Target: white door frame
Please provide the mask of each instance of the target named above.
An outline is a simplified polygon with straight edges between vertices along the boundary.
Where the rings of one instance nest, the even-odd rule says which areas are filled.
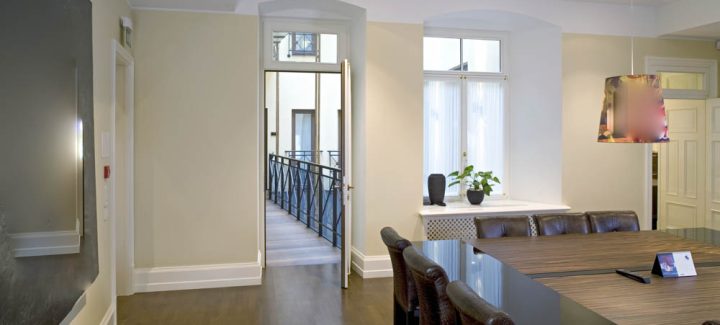
[[[649,56],[645,58],[645,71],[649,74],[656,74],[661,71],[684,72],[696,73],[701,72],[705,74],[705,80],[706,90],[703,98],[698,91],[685,91],[681,90],[663,91],[663,94],[666,99],[705,99],[717,97],[718,69],[716,60],[712,60],[685,58],[680,58],[658,57]],[[652,145],[645,144],[645,186],[644,190],[645,208],[645,213],[640,215],[640,224],[642,229],[651,230],[652,226]]]
[[[111,225],[111,293],[113,308],[117,308],[116,299],[118,292],[124,295],[134,293],[133,283],[134,255],[134,59],[131,53],[115,40],[112,40],[111,65],[111,143],[112,148],[110,181],[111,181],[110,201]],[[128,213],[126,222],[127,226],[127,233],[118,234],[115,195],[115,186],[116,182],[114,170],[116,165],[116,152],[115,143],[117,131],[116,126],[116,119],[117,115],[116,106],[118,95],[116,92],[117,70],[118,65],[125,68],[125,103],[127,114],[127,146],[126,159],[127,185]],[[124,268],[129,279],[124,282],[128,284],[128,288],[117,288],[117,267]],[[124,256],[118,256],[117,236],[125,236],[128,247]]]

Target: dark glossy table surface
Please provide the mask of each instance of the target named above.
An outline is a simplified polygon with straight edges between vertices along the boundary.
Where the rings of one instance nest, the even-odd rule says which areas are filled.
[[[652,299],[633,297],[641,301],[623,303],[623,296],[633,295],[616,290],[615,294],[598,292],[592,284],[602,280],[617,283],[634,294],[632,288],[637,284],[615,274],[614,269],[583,270],[564,270],[563,267],[586,263],[583,256],[563,256],[553,263],[557,250],[542,251],[541,246],[561,241],[570,246],[572,252],[583,246],[599,247],[595,237],[563,235],[549,240],[521,239],[503,241],[501,245],[492,240],[471,241],[467,243],[457,240],[414,242],[413,246],[445,269],[451,281],[459,280],[465,282],[480,296],[496,307],[507,312],[517,324],[614,324],[608,318],[612,318],[621,323],[643,323],[642,319],[649,320],[653,315],[617,314],[619,308],[631,307],[638,303],[652,303]],[[623,238],[623,234],[599,235],[613,241],[630,245],[616,247],[599,245],[615,252],[622,251],[622,247],[635,251],[647,250],[648,245],[661,250],[665,248],[696,250],[699,256],[709,261],[695,261],[700,270],[698,278],[680,280],[675,283],[697,283],[701,280],[712,281],[713,270],[719,270],[714,251],[720,246],[720,231],[702,228],[695,228],[626,234],[634,239]],[[515,263],[522,267],[538,268],[535,265],[524,266],[513,261],[516,255],[532,254],[540,265],[547,264],[563,272],[534,273],[529,269],[522,273],[511,265]],[[489,254],[484,253],[472,245],[480,247],[495,247],[494,252],[509,259],[509,263],[505,263]],[[653,290],[662,290],[668,283],[656,279],[652,286],[642,287],[651,297]],[[643,270],[650,267],[655,250],[651,249],[643,254],[649,256],[642,266]],[[687,313],[682,302],[678,302],[674,309],[677,314]],[[626,259],[618,262],[630,263],[629,267],[637,267],[626,251]],[[687,298],[693,295],[701,296],[703,292],[696,290],[683,293]],[[660,243],[640,243],[637,239],[647,240],[646,236],[653,238]],[[705,295],[704,300],[717,300],[714,294],[709,298]],[[573,298],[560,294],[556,289],[568,294]],[[575,282],[585,282],[581,287]],[[605,253],[595,250],[594,254]],[[677,236],[689,240],[685,242]],[[597,313],[601,311],[606,318]]]
[[[466,283],[472,288],[483,298],[496,307],[510,314],[516,324],[611,324],[613,323],[589,309],[564,296],[506,265],[489,255],[478,252],[471,246],[459,240],[446,240],[444,241],[426,241],[413,243],[414,247],[419,250],[426,256],[442,266],[446,270],[450,281],[460,280]]]

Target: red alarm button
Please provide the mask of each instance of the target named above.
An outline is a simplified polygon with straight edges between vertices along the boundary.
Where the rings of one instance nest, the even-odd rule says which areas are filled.
[[[110,177],[110,167],[109,165],[105,165],[104,168],[104,179],[109,179]]]

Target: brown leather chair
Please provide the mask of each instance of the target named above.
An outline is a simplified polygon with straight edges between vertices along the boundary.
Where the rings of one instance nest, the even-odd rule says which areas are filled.
[[[389,252],[393,270],[394,300],[394,324],[418,324],[419,318],[418,303],[415,285],[403,258],[403,250],[408,247],[412,247],[411,243],[407,240],[398,235],[394,229],[390,227],[386,227],[381,230],[381,237]]]
[[[640,230],[638,218],[634,211],[590,211],[586,213],[590,222],[591,232],[596,233],[632,231],[638,231]]]
[[[460,325],[514,325],[514,323],[508,314],[497,309],[479,296],[465,283],[461,281],[454,281],[447,286],[447,294],[451,302],[458,313]]]
[[[446,294],[446,287],[449,281],[446,273],[443,268],[418,252],[415,248],[411,246],[403,251],[403,256],[413,278],[416,286],[419,304],[420,316],[420,325],[456,325],[456,313]]]
[[[507,217],[474,218],[476,228],[477,238],[488,238],[511,237],[517,237],[530,236],[531,232],[528,217],[526,216],[511,216]]]
[[[590,231],[590,226],[586,214],[582,213],[559,213],[555,214],[538,214],[533,217],[537,227],[538,236],[547,236],[567,234],[588,234]]]

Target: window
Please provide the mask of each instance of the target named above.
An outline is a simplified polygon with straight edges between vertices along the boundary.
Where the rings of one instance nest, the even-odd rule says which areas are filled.
[[[448,38],[440,37],[425,37],[424,48],[424,180],[431,174],[440,173],[445,175],[469,165],[475,166],[475,170],[493,171],[503,182],[506,178],[506,132],[505,113],[507,89],[505,67],[501,67],[501,40]],[[461,185],[446,189],[446,197],[459,196],[465,188]],[[493,195],[505,195],[504,183],[494,187]],[[424,191],[427,196],[427,187]]]
[[[330,20],[304,20],[285,18],[263,18],[263,26],[262,47],[263,65],[266,70],[290,71],[339,72],[342,60],[350,58],[349,47],[349,31],[350,25],[346,22]]]
[[[303,32],[273,32],[273,60],[283,62],[303,62],[326,63],[334,64],[338,62],[337,48],[338,40],[338,35],[334,34]]]
[[[717,97],[717,60],[711,60],[675,58],[652,57],[646,57],[646,73],[659,75],[663,91],[663,97],[668,98],[693,99],[704,99]]]
[[[501,69],[500,46],[500,40],[469,39],[434,37],[424,37],[424,71],[458,71],[477,72],[500,73]]]

